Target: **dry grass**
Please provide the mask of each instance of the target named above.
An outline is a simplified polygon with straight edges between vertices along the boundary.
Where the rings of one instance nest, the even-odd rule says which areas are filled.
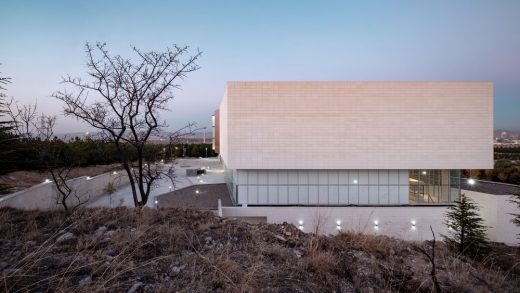
[[[429,243],[410,243],[382,236],[376,237],[353,233],[342,233],[332,237],[303,233],[292,225],[252,224],[234,220],[219,218],[210,213],[191,210],[144,210],[138,215],[132,209],[119,208],[115,209],[91,209],[78,211],[69,222],[63,224],[63,216],[56,212],[26,212],[10,209],[0,209],[0,291],[9,292],[39,291],[44,292],[115,292],[126,291],[137,285],[139,292],[327,292],[432,292],[433,286],[430,276],[430,262],[417,250],[417,245],[429,245]],[[520,284],[517,266],[520,258],[513,248],[501,246],[501,250],[481,263],[454,255],[440,243],[436,250],[439,282],[445,292],[513,292]],[[76,238],[58,243],[56,239],[67,232],[73,233]]]

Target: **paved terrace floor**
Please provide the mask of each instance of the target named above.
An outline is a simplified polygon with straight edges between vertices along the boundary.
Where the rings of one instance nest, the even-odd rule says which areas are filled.
[[[164,179],[157,182],[157,186],[151,192],[150,198],[147,203],[147,207],[155,207],[155,199],[162,195],[188,187],[196,185],[204,185],[208,184],[212,185],[225,183],[224,178],[224,170],[222,165],[217,158],[196,158],[182,159],[176,159],[174,166],[175,181],[172,183],[170,179]],[[88,205],[90,207],[112,207],[121,206],[134,207],[130,184],[119,188],[116,192],[111,195],[106,194],[100,197]],[[206,174],[194,177],[186,177],[186,169],[196,169],[198,168],[206,168]],[[222,194],[222,192],[217,189],[218,194]],[[215,205],[218,203],[215,199]]]
[[[205,184],[201,185],[194,185],[168,193],[161,195],[156,198],[158,208],[193,208],[209,210],[216,210],[218,207],[218,199],[221,199],[222,206],[232,206],[232,204],[226,184]]]

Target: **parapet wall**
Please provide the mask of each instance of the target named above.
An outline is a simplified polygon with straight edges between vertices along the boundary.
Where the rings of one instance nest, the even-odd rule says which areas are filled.
[[[43,210],[55,210],[63,208],[58,202],[57,190],[54,183],[50,182],[48,183],[42,183],[6,196],[0,198],[0,207],[10,207],[27,210],[32,210],[36,209]],[[120,172],[115,173],[111,172],[92,177],[84,176],[72,179],[68,181],[78,197],[73,194],[68,198],[67,203],[71,207],[77,205],[79,202],[92,201],[106,193],[106,189],[109,183],[113,183],[113,187],[117,188],[129,183],[127,175]]]

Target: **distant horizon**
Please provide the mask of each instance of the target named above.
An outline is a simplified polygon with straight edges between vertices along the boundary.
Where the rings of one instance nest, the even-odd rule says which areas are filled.
[[[131,45],[143,50],[162,50],[175,44],[190,46],[191,53],[199,49],[204,53],[198,63],[202,67],[180,82],[182,89],[176,92],[170,110],[161,116],[174,130],[194,121],[201,127],[210,127],[213,110],[217,109],[227,81],[285,81],[289,80],[300,81],[488,81],[494,83],[494,129],[520,130],[520,30],[520,1],[493,2],[476,0],[421,2],[407,0],[389,3],[366,1],[329,1],[325,4],[317,1],[295,1],[227,2],[205,1],[190,3],[179,1],[156,1],[152,4],[136,0],[107,2],[99,0],[75,2],[60,0],[41,1],[21,0],[4,0],[0,12],[0,24],[4,29],[0,51],[0,73],[13,79],[3,93],[24,103],[34,103],[37,99],[41,112],[59,115],[55,132],[83,132],[93,129],[78,121],[61,116],[63,106],[50,94],[62,89],[61,78],[65,76],[85,77],[85,43],[105,42],[110,53],[132,58]]]

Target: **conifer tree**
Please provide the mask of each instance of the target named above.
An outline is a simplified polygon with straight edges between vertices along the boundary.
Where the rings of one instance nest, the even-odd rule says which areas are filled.
[[[489,240],[486,234],[486,227],[483,223],[484,221],[479,214],[479,209],[475,202],[463,194],[462,194],[459,200],[455,201],[455,205],[450,207],[445,215],[446,217],[445,223],[448,228],[448,235],[443,235],[445,243],[452,249],[460,253],[474,258],[487,254],[490,249]]]
[[[17,141],[17,137],[11,133],[13,126],[14,122],[9,120],[8,117],[6,108],[8,103],[3,99],[7,96],[2,92],[6,89],[3,86],[10,82],[10,78],[0,76],[0,174],[7,173],[5,172],[10,171],[13,164],[13,149],[15,149],[14,145],[15,145]],[[7,193],[10,191],[8,187],[4,185],[0,184],[0,194]]]

